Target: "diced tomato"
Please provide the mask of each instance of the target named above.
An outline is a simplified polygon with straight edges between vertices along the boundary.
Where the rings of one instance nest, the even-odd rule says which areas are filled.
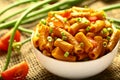
[[[61,15],[63,16],[61,17],[70,18],[71,14],[71,12],[70,11],[67,11]]]
[[[8,49],[9,42],[10,36],[12,33],[12,28],[10,31],[5,34],[1,37],[0,38],[0,50],[2,50],[7,51]],[[18,42],[20,41],[20,37],[21,35],[19,31],[17,30],[15,34],[14,39],[17,43]]]
[[[54,22],[54,26],[63,28],[64,26],[62,22],[58,21],[54,21],[53,24]]]
[[[21,35],[19,31],[17,30],[15,34],[14,40],[17,42],[21,41],[20,40],[20,37]]]
[[[12,67],[1,73],[1,75],[3,79],[4,80],[25,80],[26,75],[27,77],[28,69],[29,69],[28,64],[24,61],[20,63],[16,65],[15,65]]]
[[[91,22],[97,22],[95,21],[99,19],[95,16],[91,16],[87,18],[89,19],[88,20]]]

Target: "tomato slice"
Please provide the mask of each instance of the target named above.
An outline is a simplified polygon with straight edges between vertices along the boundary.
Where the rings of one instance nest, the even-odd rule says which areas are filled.
[[[6,80],[24,80],[27,75],[29,67],[28,66],[27,62],[24,61],[20,63],[15,65],[12,67],[1,73],[3,79]]]
[[[97,19],[98,21],[98,17],[94,16],[90,16],[89,18],[88,16],[88,20],[91,22],[96,22]]]
[[[1,37],[0,38],[0,50],[7,51],[8,49],[9,42],[10,36],[12,32],[12,28],[11,30]],[[17,30],[15,34],[14,39],[17,43],[18,42],[20,41],[20,37],[21,35],[19,31]]]
[[[71,14],[71,12],[70,11],[67,11],[61,15],[63,16],[61,17],[70,18]]]
[[[17,43],[18,42],[20,41],[20,37],[21,35],[19,31],[17,30],[15,34],[14,39]]]
[[[0,50],[7,51],[8,47],[8,45],[6,45],[2,42],[0,40]]]

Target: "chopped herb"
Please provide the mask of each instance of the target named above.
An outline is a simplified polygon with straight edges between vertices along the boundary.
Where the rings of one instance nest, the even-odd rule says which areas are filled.
[[[67,40],[67,36],[62,36],[62,40],[66,41]]]
[[[64,57],[68,57],[69,56],[69,52],[67,50],[64,54]]]
[[[110,40],[110,36],[107,36],[107,40],[109,41]]]
[[[41,19],[40,22],[41,23],[45,25],[46,25],[46,20],[45,19]]]
[[[103,42],[103,47],[107,47],[107,42]]]
[[[81,22],[82,20],[82,23],[87,24],[89,22],[86,18],[82,18]]]
[[[88,8],[87,4],[86,6],[85,4],[84,8]]]
[[[53,32],[53,28],[51,27],[50,26],[49,33],[51,34]]]
[[[80,42],[80,47],[84,47],[84,43],[82,42]]]
[[[52,15],[55,16],[55,13],[53,11]]]
[[[50,36],[48,36],[47,39],[50,43],[51,42],[53,41],[53,38]]]
[[[64,22],[67,22],[67,18],[64,18]]]
[[[67,37],[64,32],[61,32],[62,38],[62,40],[65,40],[63,41],[67,40]]]
[[[111,35],[113,32],[112,28],[107,28],[108,31]]]
[[[65,36],[65,33],[63,32],[60,33],[62,34],[60,35]]]
[[[35,37],[39,37],[40,35],[41,34],[37,32],[35,35],[37,36]]]
[[[107,15],[104,13],[103,12],[103,16],[105,19]]]
[[[77,21],[80,22],[82,21],[82,18],[77,18]]]
[[[103,28],[102,30],[102,34],[106,34],[108,32],[107,28]]]
[[[88,32],[89,30],[90,32],[90,26],[88,26],[85,30]]]

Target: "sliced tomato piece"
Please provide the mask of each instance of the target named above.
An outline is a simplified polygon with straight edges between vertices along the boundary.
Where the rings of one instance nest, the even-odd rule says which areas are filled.
[[[62,22],[58,21],[54,21],[53,24],[54,22],[54,26],[63,28],[64,24]]]
[[[96,16],[91,16],[87,18],[89,19],[88,20],[91,22],[96,22],[97,19],[98,21],[98,17]]]
[[[9,42],[10,36],[12,33],[12,28],[10,31],[5,34],[1,37],[0,38],[0,50],[7,51],[8,49]],[[18,42],[20,41],[20,37],[21,35],[19,31],[17,30],[15,34],[14,39],[17,43]]]
[[[71,12],[70,11],[67,11],[61,15],[63,16],[61,17],[70,18],[71,14]]]
[[[21,33],[17,30],[15,34],[14,39],[16,42],[19,42],[20,40]]]
[[[8,47],[7,43],[6,46],[1,40],[0,42],[0,50],[7,51]]]
[[[24,61],[20,63],[15,65],[12,67],[1,73],[3,79],[6,80],[25,80],[25,78],[27,75],[29,67],[28,66],[27,62]]]

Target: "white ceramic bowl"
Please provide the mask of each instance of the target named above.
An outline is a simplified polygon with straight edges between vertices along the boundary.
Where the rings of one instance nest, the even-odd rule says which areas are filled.
[[[110,65],[116,54],[118,49],[119,41],[116,46],[113,50],[113,51],[110,52],[104,56],[99,58],[95,60],[86,61],[82,62],[70,62],[62,61],[51,58],[44,55],[37,49],[33,46],[33,42],[32,45],[32,46],[34,50],[34,52],[38,60],[44,68],[45,68],[50,72],[58,76],[71,79],[81,79],[90,77],[95,75],[103,71]]]

